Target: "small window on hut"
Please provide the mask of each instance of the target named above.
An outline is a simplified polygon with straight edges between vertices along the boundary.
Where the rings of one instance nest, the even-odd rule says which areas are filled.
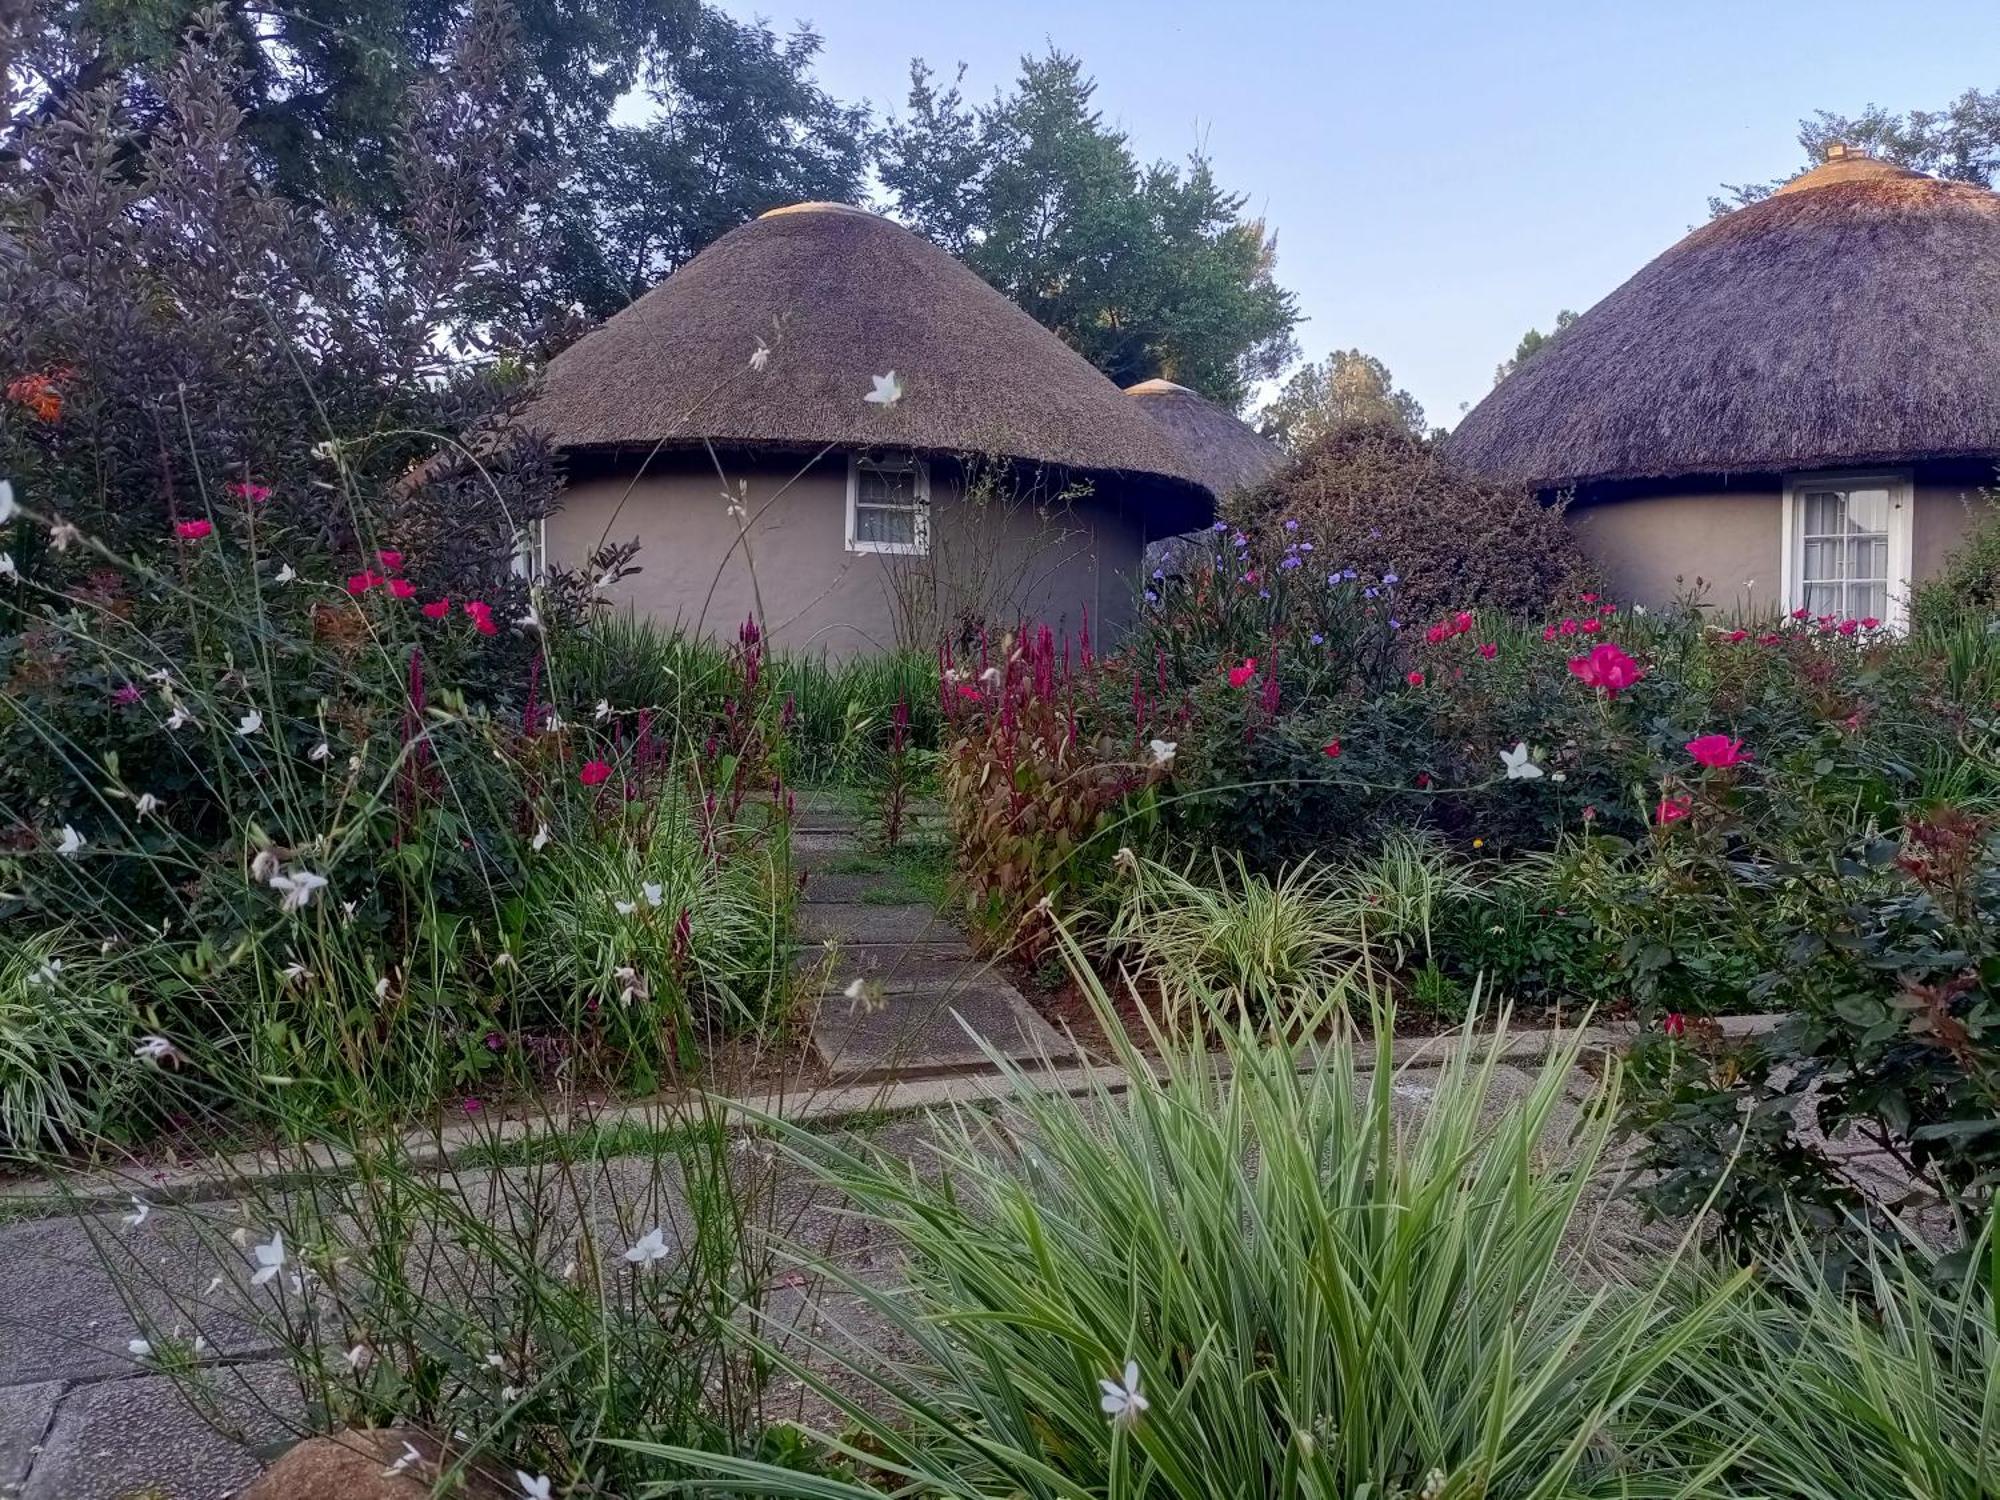
[[[1912,505],[1908,478],[1900,475],[1799,476],[1787,483],[1786,544],[1788,607],[1838,619],[1872,619],[1899,626],[1904,620],[1910,586]]]
[[[912,455],[854,455],[849,462],[846,541],[848,551],[916,555],[928,553],[930,488],[927,464]]]

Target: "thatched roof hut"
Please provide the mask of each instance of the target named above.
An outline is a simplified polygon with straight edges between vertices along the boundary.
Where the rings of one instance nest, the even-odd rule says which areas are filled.
[[[1188,470],[1219,498],[1261,484],[1285,462],[1285,452],[1226,408],[1186,387],[1164,379],[1151,379],[1126,387],[1126,394],[1167,434]]]
[[[1609,480],[1779,471],[2000,452],[2000,195],[1844,151],[1763,200],[1697,228],[1592,308],[1466,415],[1448,441],[1452,459],[1484,475],[1552,489]]]
[[[885,218],[841,204],[809,203],[774,211],[725,235],[668,279],[552,360],[528,417],[564,455],[570,484],[544,539],[550,560],[585,567],[606,543],[636,538],[643,570],[611,589],[622,604],[721,633],[754,611],[779,645],[843,653],[935,643],[939,635],[1032,618],[1090,626],[1099,639],[1114,638],[1132,611],[1145,544],[1208,523],[1215,501],[1202,471],[1106,376],[949,254]]]
[[[1180,506],[1201,510],[1208,500],[1172,445],[1086,360],[948,253],[886,218],[845,204],[807,203],[772,211],[729,234],[551,362],[534,414],[560,449],[599,450],[717,444],[795,447],[889,445],[920,452],[1008,457],[1085,472],[1142,474],[1163,480]],[[864,403],[873,377],[894,371],[904,394],[891,406]],[[749,366],[760,343],[770,352],[761,372]]]

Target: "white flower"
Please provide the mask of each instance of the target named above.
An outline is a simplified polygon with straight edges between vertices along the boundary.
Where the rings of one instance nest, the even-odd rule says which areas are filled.
[[[260,1286],[275,1278],[286,1264],[286,1254],[281,1231],[275,1231],[269,1242],[255,1245],[252,1250],[258,1269],[250,1278],[251,1286]]]
[[[503,948],[492,960],[492,967],[496,969],[511,968],[515,966],[515,961],[512,953]]]
[[[1549,779],[1554,783],[1562,783],[1566,781],[1566,773],[1562,771],[1551,773]]]
[[[753,372],[762,373],[767,367],[771,352],[765,341],[759,338],[755,349],[749,359],[749,367]]]
[[[635,968],[628,966],[621,966],[614,971],[615,977],[621,981],[620,1004],[628,1006],[635,1001],[643,1002],[650,998],[649,989],[644,979]]]
[[[375,996],[379,999],[387,998],[390,988],[390,977],[385,974],[376,981],[374,988]]]
[[[145,1359],[151,1356],[152,1350],[149,1341],[141,1337],[134,1337],[128,1341],[127,1348],[130,1355],[136,1359]]]
[[[148,1060],[157,1064],[178,1061],[179,1054],[171,1042],[162,1035],[146,1035],[141,1038],[133,1053],[134,1057]]]
[[[886,1003],[884,987],[879,980],[857,977],[842,992],[850,1004],[851,1012],[857,1012],[863,1015],[872,1015],[883,1009]]]
[[[329,439],[314,444],[310,450],[310,456],[316,460],[329,461],[336,457],[338,450],[338,445],[335,440]]]
[[[594,591],[602,591],[610,587],[615,581],[614,575],[610,572],[606,572],[595,579],[592,586]]]
[[[1543,774],[1542,769],[1531,760],[1529,749],[1524,742],[1518,742],[1513,749],[1500,752],[1500,757],[1505,768],[1506,779],[1540,779]]]
[[[328,742],[322,740],[309,751],[307,758],[311,761],[318,763],[323,763],[329,760],[333,754]]]
[[[166,722],[166,727],[170,730],[177,730],[196,721],[180,702],[174,702],[173,710]]]
[[[31,977],[30,982],[44,986],[52,986],[56,984],[63,968],[63,961],[58,958],[51,958],[38,967]]]
[[[1441,1469],[1433,1467],[1427,1474],[1422,1487],[1418,1493],[1418,1500],[1439,1500],[1445,1489],[1447,1477]]]
[[[505,1369],[505,1358],[497,1351],[487,1353],[484,1357],[484,1362],[488,1367],[496,1369]]]
[[[281,912],[297,912],[310,905],[316,893],[328,884],[326,878],[315,873],[301,869],[289,874],[274,874],[268,879],[269,886],[282,894]]]
[[[1116,1424],[1131,1425],[1150,1405],[1141,1391],[1138,1366],[1135,1361],[1127,1360],[1120,1379],[1099,1380],[1101,1410]]]
[[[399,1475],[412,1466],[422,1462],[422,1456],[418,1449],[405,1441],[402,1454],[382,1471],[382,1477],[388,1478]]]
[[[12,485],[10,480],[0,479],[0,524],[5,524],[13,519],[19,510]]]
[[[641,891],[644,898],[648,905],[655,908],[659,907],[662,903],[664,893],[662,884],[658,883],[647,882],[642,884]]]
[[[147,673],[146,680],[162,686],[172,683],[172,673],[170,669],[164,667]]]
[[[284,968],[281,972],[282,977],[287,984],[297,984],[311,975],[308,967],[302,963],[295,961]]]
[[[516,1479],[520,1486],[523,1500],[552,1500],[551,1481],[546,1475],[529,1475],[526,1471],[516,1470]]]
[[[1156,738],[1148,742],[1153,764],[1163,768],[1171,766],[1177,752],[1177,743]]]
[[[135,811],[140,816],[148,816],[156,812],[161,805],[160,799],[152,793],[143,793],[135,801]]]
[[[278,584],[287,584],[296,580],[297,575],[295,570],[291,564],[285,563],[274,576],[274,582]]]
[[[980,673],[979,681],[984,685],[997,688],[1002,682],[1002,673],[999,667],[990,665]]]
[[[887,374],[870,376],[872,389],[862,398],[865,403],[887,407],[896,404],[903,396],[903,387],[895,372],[891,370]]]
[[[594,720],[599,723],[606,722],[611,716],[612,711],[607,699],[600,699],[594,708],[593,715]]]
[[[260,883],[267,883],[279,876],[281,869],[281,862],[276,852],[267,847],[259,850],[253,858],[250,868],[252,878]]]
[[[57,847],[57,854],[67,857],[75,857],[88,841],[74,827],[66,823],[63,827],[61,839]]]
[[[670,1252],[666,1244],[663,1229],[656,1225],[635,1242],[624,1254],[624,1260],[642,1267],[667,1258]]]
[[[58,521],[50,526],[49,537],[50,543],[57,553],[66,553],[70,546],[82,541],[82,534],[76,526],[65,521]]]
[[[541,631],[542,625],[536,610],[531,605],[523,614],[514,620],[514,628],[525,633],[533,634]]]
[[[259,733],[263,726],[263,716],[259,710],[252,709],[239,718],[237,732],[240,737],[248,737]]]
[[[545,848],[552,838],[547,823],[540,823],[531,840],[531,849],[538,853]]]
[[[367,1368],[373,1361],[375,1352],[365,1343],[357,1343],[347,1351],[344,1357],[349,1370],[357,1373]]]
[[[133,1212],[123,1217],[127,1227],[136,1228],[142,1226],[147,1220],[151,1211],[150,1204],[136,1195],[131,1195],[130,1200],[133,1206]]]
[[[614,898],[613,902],[615,911],[622,916],[630,916],[637,910],[637,902],[625,901]]]
[[[17,568],[11,554],[0,550],[0,578],[4,578],[18,582],[19,576]]]

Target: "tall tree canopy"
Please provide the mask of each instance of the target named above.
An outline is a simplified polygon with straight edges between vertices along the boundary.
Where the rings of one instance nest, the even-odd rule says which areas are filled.
[[[863,194],[870,138],[868,111],[832,100],[813,76],[821,39],[804,27],[784,37],[697,0],[297,0],[275,8],[249,0],[43,0],[33,1],[13,65],[10,123],[17,128],[94,88],[115,86],[137,119],[160,109],[145,81],[192,29],[227,37],[243,65],[234,102],[246,115],[243,132],[271,186],[313,209],[361,210],[391,223],[402,210],[401,147],[418,93],[446,67],[452,39],[478,9],[505,9],[521,53],[519,154],[536,168],[552,246],[551,286],[597,315],[615,310],[727,229],[771,205],[803,197],[857,200]],[[613,111],[636,90],[653,106],[629,122]]]
[[[886,129],[878,172],[900,218],[957,255],[1122,385],[1162,375],[1235,408],[1258,381],[1275,376],[1294,356],[1295,299],[1274,280],[1275,242],[1260,221],[1242,215],[1246,197],[1223,190],[1199,151],[1182,168],[1161,161],[1142,167],[1125,134],[1108,126],[1093,104],[1095,85],[1076,58],[1054,50],[1024,59],[1015,86],[983,106],[968,105],[961,92],[964,70],[946,87],[922,61],[914,62],[906,114]]]
[[[1546,335],[1536,328],[1530,328],[1521,338],[1513,355],[1496,366],[1494,381],[1496,385],[1502,380],[1534,359],[1554,338],[1576,322],[1580,315],[1572,309],[1562,309],[1557,314],[1552,331]]]
[[[1805,157],[1802,171],[1823,161],[1827,146],[1837,141],[1860,147],[1877,157],[1929,174],[1991,187],[2000,182],[2000,89],[1984,91],[1971,87],[1941,110],[1911,110],[1900,114],[1872,104],[1859,115],[1847,116],[1823,110],[1799,122],[1798,140]],[[1787,179],[1765,183],[1724,185],[1724,193],[1710,198],[1711,214],[1718,216],[1768,196]]]
[[[1293,374],[1279,392],[1257,415],[1258,431],[1295,453],[1305,450],[1328,435],[1358,425],[1394,428],[1413,437],[1424,436],[1425,412],[1414,396],[1396,387],[1385,363],[1356,349],[1332,352],[1323,362],[1309,363]]]

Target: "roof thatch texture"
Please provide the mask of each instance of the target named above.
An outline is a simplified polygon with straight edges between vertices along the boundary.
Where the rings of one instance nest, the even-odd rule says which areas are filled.
[[[915,234],[872,213],[839,205],[812,204],[777,210],[733,231],[553,361],[531,415],[560,448],[647,448],[707,441],[731,445],[897,447],[946,453],[1001,456],[1089,471],[1127,471],[1165,477],[1176,490],[1198,483],[1162,434],[1108,378],[954,258]],[[888,405],[866,403],[875,377],[894,371],[902,386],[901,398]],[[762,371],[751,367],[760,344],[770,349]]]
[[[1129,386],[1125,393],[1168,435],[1189,471],[1219,498],[1261,482],[1285,462],[1285,452],[1221,405],[1181,385],[1162,379],[1152,379]]]
[[[1810,171],[1772,196],[1696,229],[1591,309],[1469,412],[1447,442],[1449,458],[1479,474],[1553,489],[1590,481],[1761,472],[2000,453],[2000,197],[1968,184],[1933,179],[1867,158],[1849,157]]]

